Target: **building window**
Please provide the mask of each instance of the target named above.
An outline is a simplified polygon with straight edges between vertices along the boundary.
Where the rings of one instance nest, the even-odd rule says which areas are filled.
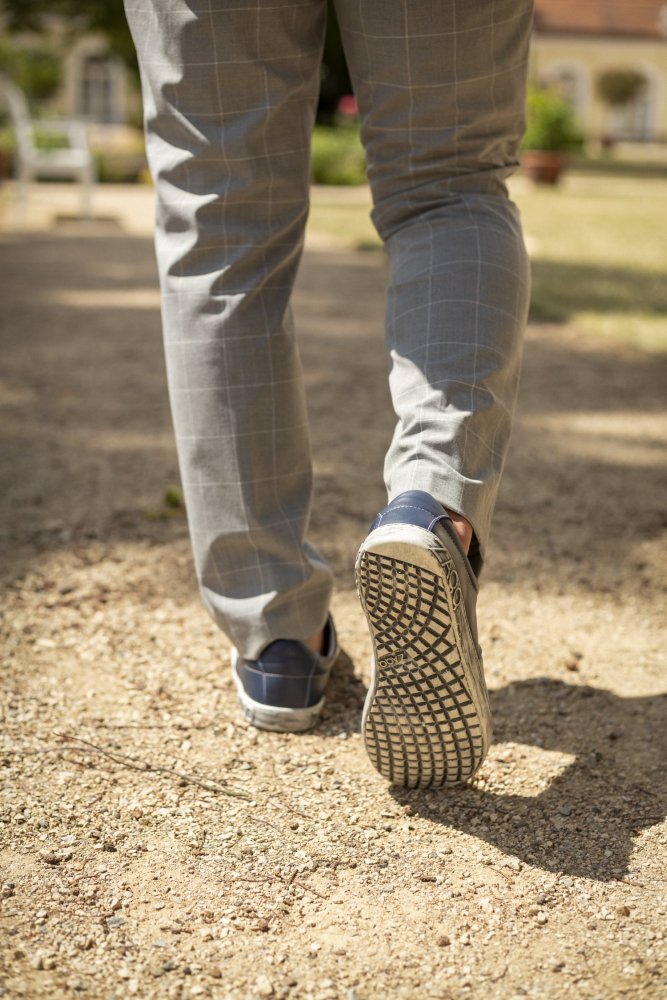
[[[564,99],[569,102],[578,118],[585,118],[589,97],[590,86],[586,70],[581,66],[574,63],[556,63],[545,71],[542,78],[542,83],[550,88],[559,92]]]
[[[83,117],[92,121],[107,123],[117,121],[116,78],[115,63],[107,57],[100,55],[93,55],[85,58],[81,68],[79,103],[79,114]]]
[[[630,103],[612,109],[611,118],[611,131],[614,136],[621,139],[640,141],[651,139],[650,106],[649,96],[646,88],[644,92],[639,95]]]
[[[609,134],[616,139],[642,141],[654,139],[657,121],[657,94],[656,75],[651,66],[644,67],[628,67],[607,70],[599,75],[597,91],[607,108]]]

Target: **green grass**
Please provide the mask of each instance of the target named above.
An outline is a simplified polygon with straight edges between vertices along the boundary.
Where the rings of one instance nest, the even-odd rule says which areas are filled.
[[[333,185],[359,185],[365,183],[366,177],[365,155],[360,141],[358,128],[351,125],[334,127],[316,126],[312,137],[311,152],[311,173],[314,183]]]
[[[533,265],[533,287],[531,318],[537,322],[569,322],[585,332],[648,351],[667,351],[667,182],[656,178],[619,177],[571,171],[557,188],[538,188],[519,176],[511,182],[512,193],[521,210]],[[330,237],[335,244],[356,247],[379,247],[380,243],[369,219],[370,199],[366,189],[314,189],[310,226]]]
[[[515,196],[522,212],[533,263],[533,287],[531,315],[534,320],[572,322],[583,331],[609,338],[647,350],[667,351],[667,247],[667,182],[653,179],[617,178],[572,174],[565,176],[562,186],[552,189],[533,187],[520,180],[515,183]]]
[[[381,242],[370,219],[371,201],[368,187],[334,188],[323,186],[314,186],[311,190],[311,207],[309,221],[309,228],[329,237],[334,244],[355,249],[364,248],[381,249]]]
[[[180,488],[177,486],[170,486],[164,491],[162,508],[156,509],[152,509],[144,511],[144,515],[146,519],[151,521],[164,520],[175,517],[180,517],[185,515],[185,508]]]

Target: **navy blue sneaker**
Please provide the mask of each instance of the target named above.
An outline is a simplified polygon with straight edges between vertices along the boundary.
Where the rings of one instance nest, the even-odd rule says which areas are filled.
[[[423,789],[467,780],[479,768],[488,750],[493,732],[476,622],[477,579],[455,531],[451,518],[434,498],[421,491],[409,491],[395,498],[375,519],[356,559],[357,590],[369,624],[373,646],[372,678],[362,717],[362,732],[368,754],[375,767],[391,784]]]
[[[319,654],[309,649],[304,643],[294,640],[277,640],[268,645],[256,660],[244,660],[235,649],[232,654],[232,670],[242,708],[246,719],[257,728],[281,732],[297,732],[311,728],[317,721],[324,705],[326,684],[338,653],[338,644],[333,620],[329,616],[324,631],[324,654]]]

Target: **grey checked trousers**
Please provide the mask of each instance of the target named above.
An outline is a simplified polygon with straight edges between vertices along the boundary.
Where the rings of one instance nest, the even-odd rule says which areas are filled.
[[[327,564],[306,539],[311,495],[311,465],[303,383],[289,303],[301,252],[309,199],[309,146],[317,97],[326,8],[323,0],[126,0],[126,11],[140,59],[149,162],[157,190],[156,240],[169,390],[196,567],[205,605],[242,654],[252,659],[274,638],[305,638],[323,627],[333,582]],[[507,196],[505,180],[515,167],[524,124],[524,92],[533,0],[337,0],[336,9],[360,112],[374,206],[372,217],[390,259],[385,336],[391,359],[390,389],[398,423],[384,465],[389,498],[406,489],[424,489],[473,523],[478,566],[483,556],[510,431],[528,300],[528,268],[517,210]]]

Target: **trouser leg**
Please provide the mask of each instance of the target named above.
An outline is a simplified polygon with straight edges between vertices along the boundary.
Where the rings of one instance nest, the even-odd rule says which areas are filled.
[[[391,358],[390,389],[398,421],[384,468],[389,497],[411,488],[426,490],[472,523],[475,533],[473,560],[480,567],[507,447],[519,373],[522,336],[528,305],[529,273],[518,213],[507,195],[505,180],[515,167],[524,119],[524,97],[532,0],[422,0],[418,3],[337,0],[342,35],[362,116],[362,129],[374,202],[373,219],[387,249],[391,267],[385,331]]]
[[[203,599],[215,619],[246,658],[255,656],[274,638],[305,638],[321,628],[327,616],[332,575],[321,557],[305,540],[310,508],[311,466],[302,375],[288,303],[300,256],[308,205],[310,135],[316,102],[325,10],[321,0],[277,3],[186,0],[133,0],[126,8],[141,66],[148,154],[157,192],[156,246],[162,291],[164,336],[170,396],[190,530]]]

